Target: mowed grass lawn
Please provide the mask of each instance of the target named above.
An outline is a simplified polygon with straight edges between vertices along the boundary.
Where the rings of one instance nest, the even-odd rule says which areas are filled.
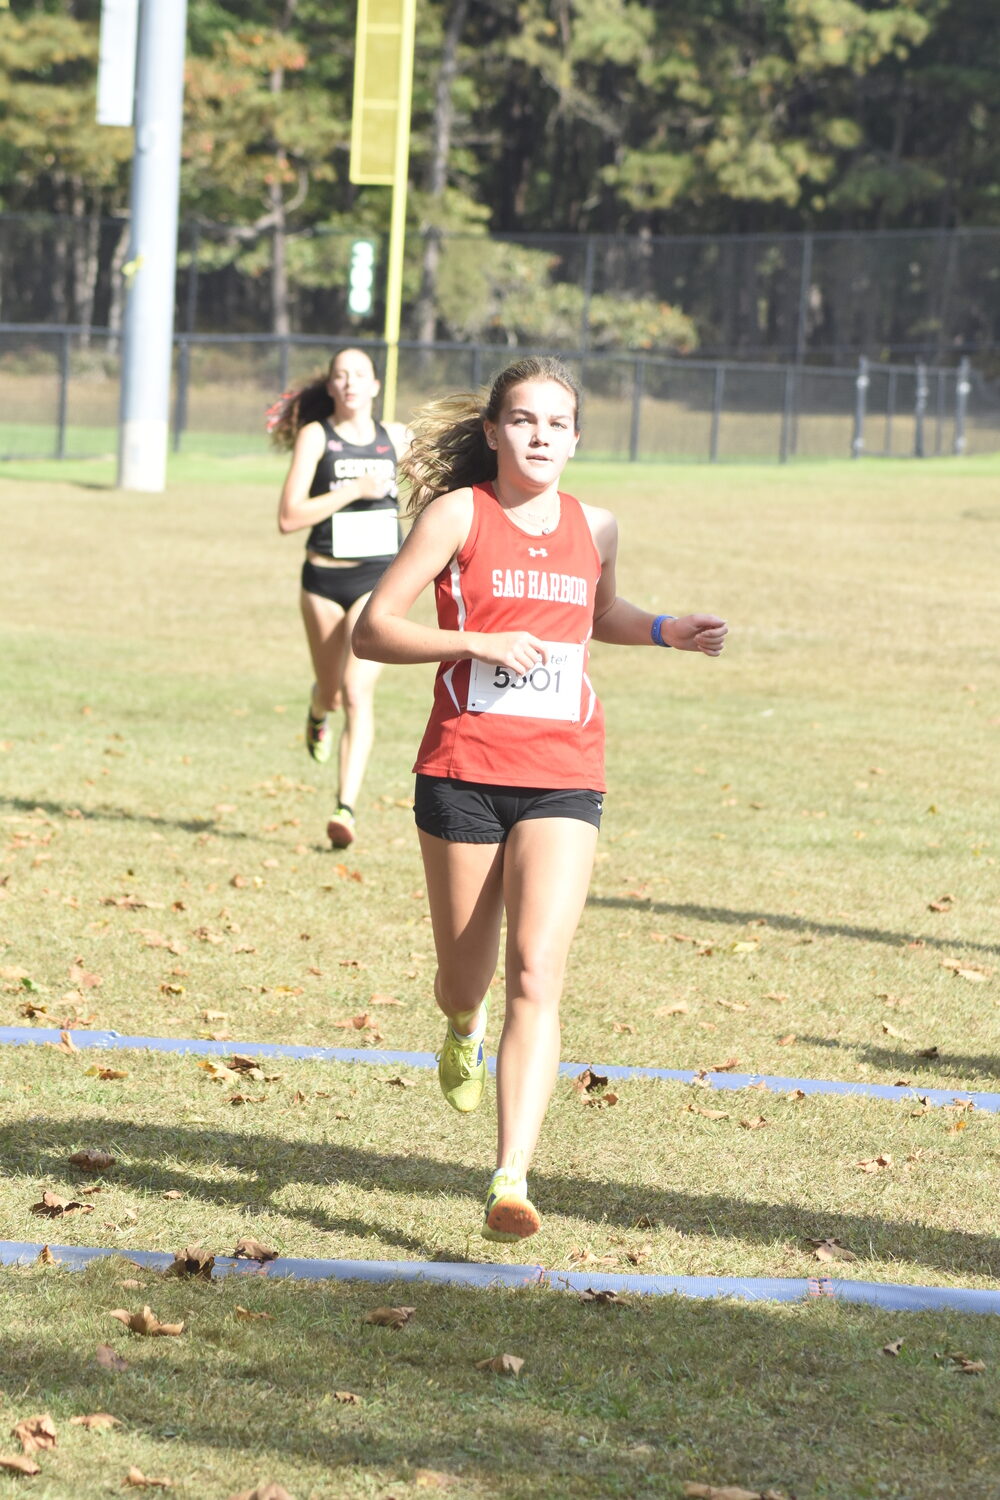
[[[564,1059],[880,1082],[1000,1091],[996,798],[1000,711],[1000,461],[706,469],[576,464],[568,487],[620,516],[622,593],[653,609],[723,613],[732,633],[721,660],[595,646],[593,674],[609,720],[609,792],[595,878],[566,979]],[[300,539],[279,539],[273,521],[282,464],[262,458],[179,460],[165,496],[117,495],[108,463],[7,465],[0,475],[0,692],[0,1024],[420,1050],[438,1046],[432,948],[409,800],[432,668],[387,669],[356,849],[333,855],[323,833],[335,786],[301,744],[309,668],[296,607]],[[31,1493],[89,1498],[119,1487],[130,1464],[192,1496],[227,1497],[270,1477],[303,1496],[679,1495],[686,1480],[817,1497],[995,1496],[1000,1338],[995,1320],[811,1304],[789,1307],[635,1299],[629,1307],[582,1306],[569,1294],[298,1283],[180,1283],[113,1261],[78,1276],[46,1267],[1,1276],[7,1424],[48,1409],[60,1432]],[[631,1081],[602,1107],[560,1082],[531,1179],[544,1232],[514,1251],[476,1236],[491,1148],[493,1104],[469,1121],[449,1114],[428,1071],[279,1061],[257,1078],[216,1079],[192,1057],[0,1048],[0,1236],[9,1240],[228,1253],[247,1234],[297,1257],[538,1261],[555,1268],[756,1276],[830,1274],[810,1242],[832,1236],[858,1256],[833,1274],[876,1281],[996,1287],[998,1126],[984,1111]],[[46,1188],[70,1199],[95,1186],[67,1158],[91,1147],[116,1156],[84,1211],[51,1222],[30,1213]],[[144,1304],[187,1327],[179,1338],[138,1339],[106,1314]],[[382,1302],[417,1306],[400,1331],[364,1325],[363,1312]],[[475,1370],[475,1361],[505,1351],[525,1358],[520,1378]],[[125,1424],[105,1435],[68,1425],[70,1416],[103,1409]],[[129,1359],[128,1372],[97,1371],[93,1349],[105,1341]],[[987,1366],[962,1376],[953,1352]]]

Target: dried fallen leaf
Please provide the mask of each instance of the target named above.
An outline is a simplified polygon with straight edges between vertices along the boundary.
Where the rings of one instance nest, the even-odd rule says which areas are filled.
[[[596,1255],[590,1248],[577,1247],[569,1252],[567,1259],[571,1264],[590,1265],[615,1265],[616,1257],[611,1254],[600,1256]]]
[[[882,1347],[882,1352],[889,1356],[897,1357],[904,1343],[904,1339],[900,1338],[888,1343]]]
[[[679,1002],[671,1005],[664,1005],[656,1008],[653,1013],[656,1017],[662,1016],[669,1017],[688,1013],[689,1008],[687,1004],[683,1002]]]
[[[611,1305],[621,1307],[629,1306],[628,1300],[619,1293],[610,1289],[600,1289],[586,1288],[579,1296],[579,1301],[584,1304],[595,1303],[599,1305]]]
[[[417,1087],[416,1081],[397,1075],[389,1078],[379,1080],[390,1086],[398,1087],[404,1089]],[[345,1116],[342,1118],[349,1118]]]
[[[939,913],[951,911],[954,903],[954,896],[950,894],[945,894],[936,900],[928,903],[928,910]]]
[[[912,1040],[908,1036],[894,1027],[890,1023],[882,1022],[881,1029],[883,1034],[898,1039],[906,1041]]]
[[[972,1360],[960,1354],[951,1356],[955,1364],[957,1374],[979,1374],[985,1372],[986,1366],[985,1362],[981,1360]]]
[[[68,970],[68,977],[71,983],[81,988],[95,988],[100,986],[102,982],[101,976],[95,973],[89,972],[83,967],[83,962],[80,958]]]
[[[269,1313],[253,1311],[239,1305],[235,1306],[235,1316],[242,1321],[254,1321],[273,1320],[273,1315]]]
[[[597,1095],[583,1099],[583,1105],[598,1108],[615,1106],[619,1101],[619,1096],[612,1092],[601,1095]]]
[[[251,1056],[233,1055],[228,1061],[227,1066],[232,1072],[244,1075],[254,1080],[263,1080],[264,1073],[257,1059]]]
[[[43,1192],[42,1199],[31,1207],[31,1213],[40,1217],[57,1218],[79,1211],[87,1213],[94,1211],[94,1205],[85,1203],[75,1200],[66,1200],[51,1191],[47,1190]]]
[[[265,1482],[248,1491],[244,1491],[230,1497],[230,1500],[293,1500],[292,1495],[279,1484],[272,1482]]]
[[[20,1441],[24,1453],[29,1455],[39,1451],[45,1451],[56,1447],[57,1441],[56,1428],[49,1412],[36,1416],[25,1418],[17,1422],[12,1429],[12,1435]]]
[[[200,1245],[194,1244],[174,1252],[174,1260],[167,1273],[181,1277],[197,1277],[210,1280],[215,1259],[214,1253],[204,1250]]]
[[[381,1306],[363,1315],[363,1322],[395,1329],[401,1329],[411,1318],[416,1311],[415,1307],[395,1307]]]
[[[809,1242],[815,1247],[814,1252],[815,1257],[819,1260],[827,1262],[838,1260],[853,1262],[858,1258],[856,1254],[833,1237],[828,1237],[823,1239],[813,1239]]]
[[[783,1047],[792,1045],[796,1040],[796,1036],[793,1032],[780,1037],[777,1041],[777,1045]]]
[[[171,1201],[181,1200],[186,1196],[182,1190],[167,1190],[161,1195],[163,1199]]]
[[[16,1455],[0,1455],[0,1468],[27,1475],[35,1475],[41,1472],[40,1466],[32,1459],[26,1456]]]
[[[134,1333],[145,1336],[178,1336],[183,1332],[184,1322],[173,1324],[161,1323],[149,1306],[145,1305],[141,1312],[132,1313],[124,1309],[114,1310],[108,1315],[120,1321]]]
[[[755,1130],[767,1126],[768,1122],[766,1118],[762,1115],[740,1120],[741,1127],[750,1130]]]
[[[475,1368],[481,1370],[488,1370],[498,1374],[518,1376],[524,1364],[523,1358],[507,1353],[503,1353],[491,1358],[486,1358],[475,1363]]]
[[[36,1259],[36,1264],[43,1265],[54,1265],[58,1263],[56,1258],[50,1249],[48,1245],[43,1245]]]
[[[592,1093],[606,1088],[609,1078],[598,1074],[590,1068],[586,1068],[573,1079],[573,1087],[580,1093]]]
[[[70,1419],[71,1425],[78,1425],[90,1430],[100,1430],[111,1429],[122,1424],[121,1420],[108,1413],[100,1412],[91,1414],[75,1416]]]
[[[99,1344],[96,1350],[95,1361],[99,1367],[118,1373],[130,1368],[128,1362],[123,1358],[110,1346],[106,1344]]]
[[[169,1478],[161,1477],[146,1477],[137,1466],[131,1466],[126,1474],[124,1483],[129,1486],[143,1488],[156,1488],[167,1489],[172,1487],[172,1482]]]
[[[414,1481],[417,1488],[430,1488],[443,1489],[452,1487],[460,1482],[458,1476],[450,1473],[421,1468],[415,1471]]]
[[[108,1068],[103,1068],[94,1066],[86,1070],[86,1076],[96,1077],[100,1081],[112,1081],[123,1080],[129,1076],[127,1071],[118,1069]]]
[[[278,1251],[266,1247],[260,1242],[251,1238],[243,1238],[238,1241],[233,1252],[234,1258],[243,1258],[260,1262],[267,1262],[278,1258]]]
[[[890,1167],[893,1163],[893,1157],[887,1153],[882,1153],[875,1157],[868,1159],[859,1160],[855,1165],[864,1173],[871,1174]]]
[[[720,1487],[689,1481],[685,1483],[683,1493],[685,1497],[698,1497],[698,1500],[784,1500],[779,1492],[769,1489],[765,1491],[757,1490],[750,1491],[738,1486],[726,1486]]]
[[[725,1111],[704,1108],[697,1106],[693,1103],[688,1103],[685,1107],[686,1112],[690,1112],[714,1120],[729,1119],[729,1113]]]
[[[919,1058],[933,1060],[940,1057],[940,1051],[938,1046],[934,1045],[927,1048],[917,1050],[914,1055]]]
[[[108,1170],[115,1164],[115,1157],[106,1151],[93,1149],[85,1149],[72,1154],[69,1158],[70,1163],[82,1171],[90,1173],[96,1173]]]
[[[709,1073],[718,1073],[734,1071],[740,1066],[740,1059],[734,1056],[721,1063],[710,1066],[706,1071]]]
[[[348,1405],[359,1405],[363,1404],[363,1398],[355,1393],[346,1391],[333,1391],[334,1398],[341,1404]]]

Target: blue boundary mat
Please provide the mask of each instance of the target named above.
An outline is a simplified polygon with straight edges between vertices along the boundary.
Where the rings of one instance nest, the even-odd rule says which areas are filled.
[[[919,1101],[938,1106],[969,1102],[985,1112],[1000,1113],[1000,1093],[807,1079],[762,1074],[712,1073],[701,1075],[695,1071],[602,1064],[589,1064],[591,1070],[611,1080],[656,1079],[690,1083],[702,1075],[712,1087],[724,1090],[739,1090],[762,1084],[775,1093],[799,1090],[806,1094],[849,1095],[896,1101]],[[130,1036],[111,1031],[82,1030],[69,1033],[77,1049],[142,1050],[211,1056],[241,1055],[366,1064],[385,1067],[436,1068],[434,1053],[360,1048],[324,1048],[286,1044]],[[57,1030],[31,1027],[0,1027],[0,1045],[33,1045],[58,1044],[63,1033]],[[588,1064],[563,1062],[558,1069],[562,1076],[577,1077]],[[488,1068],[494,1072],[494,1061],[491,1057]]]
[[[699,1299],[730,1298],[751,1302],[798,1302],[820,1297],[900,1311],[952,1310],[967,1313],[1000,1315],[1000,1291],[877,1283],[826,1278],[761,1278],[676,1276],[555,1271],[534,1264],[516,1265],[406,1261],[373,1261],[279,1258],[265,1262],[217,1256],[212,1276],[240,1275],[268,1279],[329,1280],[459,1286],[481,1288],[538,1286],[579,1293],[586,1291],[659,1296],[676,1295]],[[62,1269],[81,1270],[95,1260],[115,1257],[145,1268],[164,1272],[175,1263],[169,1253],[0,1241],[0,1266],[34,1265],[46,1247]]]

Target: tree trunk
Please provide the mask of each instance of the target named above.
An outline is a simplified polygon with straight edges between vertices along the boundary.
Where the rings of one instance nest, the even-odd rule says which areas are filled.
[[[287,237],[286,208],[282,178],[288,166],[287,154],[280,145],[276,145],[276,159],[280,170],[268,185],[268,196],[272,229],[271,293],[272,333],[286,338],[290,331],[289,294],[287,271]],[[281,33],[287,32],[295,16],[298,0],[286,0],[279,24]],[[280,95],[284,86],[284,68],[278,67],[271,71],[269,85],[272,95]]]
[[[69,239],[71,220],[69,216],[62,175],[54,175],[55,190],[54,195],[55,217],[53,227],[53,254],[50,276],[52,322],[63,323],[68,322],[67,289],[70,255]]]
[[[125,263],[130,241],[131,229],[130,219],[126,218],[122,222],[117,241],[112,256],[110,271],[111,292],[108,319],[108,325],[111,336],[108,345],[109,354],[118,354],[118,337],[122,328],[125,297],[125,289],[122,269]]]
[[[457,70],[457,53],[468,12],[469,0],[452,0],[446,20],[436,88],[431,137],[431,148],[426,177],[426,186],[432,214],[440,203],[447,185],[448,166],[454,117],[453,86]],[[433,341],[437,320],[436,296],[441,247],[441,232],[437,223],[426,221],[422,227],[423,243],[420,286],[416,309],[417,339],[424,344]]]
[[[99,266],[100,213],[94,211],[88,215],[84,182],[78,177],[73,177],[71,196],[74,229],[72,250],[73,270],[73,318],[81,327],[80,346],[89,348]]]

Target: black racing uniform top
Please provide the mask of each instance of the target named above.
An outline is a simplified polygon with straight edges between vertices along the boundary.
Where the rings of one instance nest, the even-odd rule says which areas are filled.
[[[333,485],[341,481],[372,475],[385,480],[387,494],[377,499],[358,499],[343,507],[339,513],[380,510],[397,510],[396,455],[394,446],[385,428],[376,421],[374,437],[368,445],[353,444],[338,435],[329,419],[325,418],[321,422],[326,440],[326,449],[317,466],[309,492],[310,498],[329,493]],[[305,549],[333,557],[332,517],[328,517],[311,528]],[[397,527],[397,549],[401,539],[401,530]],[[383,559],[388,562],[395,553],[387,553]]]

